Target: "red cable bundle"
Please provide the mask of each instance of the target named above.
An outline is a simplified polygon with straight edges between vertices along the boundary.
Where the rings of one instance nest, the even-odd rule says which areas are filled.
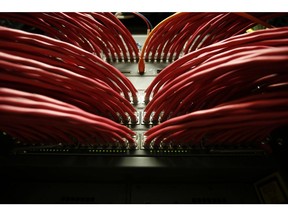
[[[49,36],[75,45],[100,57],[104,55],[107,61],[113,61],[120,60],[131,61],[138,60],[138,49],[136,43],[132,37],[131,33],[128,30],[113,14],[109,13],[58,13],[1,13],[0,18],[4,18],[26,24],[37,28],[41,30]]]
[[[232,145],[240,145],[249,142],[258,142],[258,144],[266,138],[270,132],[282,126],[287,125],[288,121],[288,114],[287,110],[288,100],[288,81],[283,89],[282,87],[283,92],[274,92],[262,94],[255,96],[250,96],[239,100],[231,101],[228,103],[209,109],[196,111],[185,115],[173,118],[150,129],[146,133],[147,138],[145,144],[145,148],[174,147],[188,147],[201,145],[204,138],[205,145],[217,144]],[[270,87],[273,88],[272,84]]]
[[[137,100],[136,89],[126,77],[113,67],[94,55],[70,44],[47,37],[1,27],[0,30],[0,46],[1,50],[0,61],[1,74],[0,75],[1,86],[44,95],[69,103],[89,112],[126,123],[130,121],[136,122],[135,110],[130,101],[131,94],[135,103]],[[125,97],[123,99],[122,93]]]
[[[245,31],[254,25],[261,23],[270,27],[270,25],[262,21],[279,16],[281,15],[277,13],[254,13],[250,14],[242,13],[176,13],[160,23],[152,30],[145,43],[141,52],[139,64],[139,72],[143,73],[145,69],[143,58],[147,61],[151,60],[152,61],[157,60],[170,61],[178,59],[180,56],[230,37],[232,36],[241,34],[247,32]]]
[[[156,122],[160,121],[166,121],[150,129],[146,132],[147,138],[145,144],[146,148],[170,145],[180,146],[191,145],[199,145],[204,138],[207,139],[206,144],[217,143],[231,144],[247,142],[252,142],[261,140],[265,137],[274,129],[286,125],[288,121],[287,103],[288,79],[287,73],[288,65],[288,47],[286,41],[285,45],[278,44],[279,47],[270,47],[266,45],[235,48],[229,51],[219,54],[213,56],[202,64],[198,66],[193,67],[183,74],[168,83],[154,96],[152,100],[145,109],[146,113],[144,121],[149,122],[149,119]]]
[[[162,25],[160,24],[156,27],[154,32],[152,32],[152,36],[148,39],[146,49],[141,51],[145,53],[145,59],[146,61],[150,60],[155,61],[153,60],[158,60],[158,61],[162,60],[166,61],[167,60],[177,59],[180,53],[176,51],[179,50],[180,44],[187,41],[191,36],[191,32],[196,31],[200,24],[207,22],[215,16],[215,14],[203,13],[179,13],[178,15],[173,17],[173,19],[169,19],[169,21],[165,22],[165,19]]]
[[[30,143],[28,144],[34,143],[36,145],[54,145],[60,143],[71,145],[109,146],[110,145],[119,146],[125,148],[128,146],[131,148],[136,147],[133,139],[134,133],[125,126],[121,125],[110,120],[84,111],[72,105],[41,95],[24,92],[7,88],[0,88],[0,116],[1,120],[0,125],[0,130],[5,132],[10,135],[19,139],[20,141]]]
[[[144,121],[148,122],[151,120],[157,122],[161,119],[163,121],[169,118],[197,110],[210,108],[222,102],[245,95],[254,90],[261,91],[257,88],[261,87],[262,92],[264,89],[264,85],[270,80],[274,79],[282,80],[279,76],[268,78],[276,70],[282,70],[280,66],[277,62],[273,62],[273,55],[265,62],[258,66],[253,60],[255,55],[264,50],[270,47],[279,47],[287,46],[288,42],[288,28],[281,28],[264,30],[232,37],[222,41],[193,52],[181,58],[163,69],[146,90],[145,101],[149,102],[152,92],[153,97],[146,107]],[[240,68],[245,64],[250,64],[252,68]],[[266,64],[267,70],[262,69]],[[251,70],[251,75],[247,75]],[[251,59],[247,58],[250,54]],[[285,76],[284,72],[281,76]],[[264,76],[268,76],[266,80]],[[284,57],[284,63],[286,62]]]
[[[111,40],[113,37],[118,39],[117,40],[122,47],[123,49],[121,53],[124,57],[124,61],[126,61],[131,60],[129,61],[137,60],[138,62],[139,56],[139,51],[136,43],[134,39],[129,31],[119,19],[111,13],[88,13],[88,15],[90,15],[96,20],[99,22],[103,23],[107,28],[109,28]],[[105,28],[103,31],[104,34],[108,34],[107,30]],[[128,52],[129,56],[126,55],[126,52]],[[105,37],[100,39],[105,40]],[[122,58],[119,58],[119,60],[122,60],[123,56]],[[121,45],[120,41],[123,41]],[[116,59],[111,59],[114,60]]]

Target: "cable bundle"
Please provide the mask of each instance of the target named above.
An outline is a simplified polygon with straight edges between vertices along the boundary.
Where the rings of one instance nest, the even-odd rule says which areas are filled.
[[[239,100],[232,101],[210,109],[196,111],[185,115],[173,118],[150,129],[146,133],[147,138],[145,144],[145,148],[174,147],[187,147],[205,145],[205,146],[221,144],[222,145],[242,145],[248,142],[255,142],[260,144],[273,130],[288,124],[288,114],[287,110],[288,106],[288,82],[286,82],[283,90],[287,91],[282,93],[276,92],[254,96],[250,96]],[[273,88],[272,84],[270,87]]]
[[[252,33],[235,36],[230,38],[190,53],[171,64],[162,70],[146,90],[145,101],[149,102],[145,110],[144,122],[152,122],[164,121],[170,118],[198,110],[210,108],[226,101],[248,95],[253,91],[259,92],[262,91],[270,75],[272,76],[273,72],[280,66],[273,62],[273,52],[271,58],[268,56],[266,61],[262,63],[254,62],[254,56],[270,47],[285,47],[288,43],[288,27],[261,30]],[[250,66],[252,68],[242,68],[245,64]],[[153,94],[153,100],[149,101]],[[268,76],[267,80],[264,76]]]
[[[1,51],[0,58],[0,65],[1,71],[0,78],[1,86],[28,92],[45,95],[74,105],[88,112],[108,118],[118,122],[128,123],[129,121],[136,122],[135,110],[130,101],[131,98],[136,104],[137,100],[136,91],[131,82],[119,71],[101,59],[92,54],[70,44],[40,35],[33,34],[1,27],[0,30],[0,47]]]
[[[263,21],[280,15],[276,13],[254,13],[250,14],[242,13],[176,13],[164,20],[155,27],[148,36],[140,55],[139,65],[138,65],[140,73],[144,73],[145,69],[144,61],[156,61],[172,61],[177,59],[183,55],[198,49],[230,37],[234,35],[245,33],[247,29],[257,24],[261,24],[267,27],[272,27]]]
[[[164,122],[148,130],[146,133],[147,138],[145,144],[147,148],[151,147],[156,148],[160,146],[171,145],[183,146],[188,145],[200,145],[204,139],[206,144],[217,143],[226,144],[259,141],[265,137],[274,129],[283,126],[287,123],[287,104],[288,78],[287,74],[288,64],[288,48],[287,43],[281,47],[255,46],[233,49],[229,53],[216,55],[199,66],[196,66],[167,84],[154,96],[152,100],[145,109],[146,113],[144,121],[148,122],[151,120],[157,123],[159,120]]]
[[[123,61],[121,60],[130,61],[138,60],[138,49],[136,43],[132,37],[131,33],[128,30],[112,13],[58,13],[1,13],[0,18],[11,20],[33,26],[39,29],[49,36],[72,44],[96,55],[99,57],[105,57],[107,61]]]
[[[128,146],[131,148],[136,147],[133,138],[134,134],[131,130],[124,126],[102,117],[88,113],[70,104],[41,95],[24,92],[7,88],[0,88],[0,115],[1,121],[0,126],[0,130],[5,132],[20,140],[24,143],[39,145],[54,145],[60,143],[70,145],[78,145],[83,146],[87,145],[94,146],[107,146],[111,145],[118,146],[125,148]]]

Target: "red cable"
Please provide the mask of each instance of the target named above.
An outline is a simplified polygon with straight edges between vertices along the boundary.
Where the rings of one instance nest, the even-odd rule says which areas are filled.
[[[119,41],[123,41],[126,43],[130,57],[130,59],[138,58],[138,49],[136,43],[128,29],[124,27],[124,25],[111,13],[89,13],[93,18],[98,19],[102,22],[109,26],[112,32],[114,32],[114,37],[117,37]],[[126,50],[122,53],[124,56],[124,60],[127,61],[128,59],[127,52]]]
[[[62,66],[65,68],[65,64],[73,65],[75,69],[79,73],[79,66],[85,70],[81,70],[83,75],[87,76],[89,73],[89,77],[96,79],[100,79],[107,83],[107,79],[110,84],[113,82],[112,88],[117,90],[119,88],[115,88],[115,84],[118,85],[121,90],[124,94],[126,99],[131,100],[133,100],[134,103],[137,103],[137,92],[135,88],[129,80],[118,70],[90,53],[69,44],[55,40],[39,35],[27,33],[21,31],[4,28],[0,28],[1,34],[1,40],[4,43],[1,43],[1,47],[7,49],[8,47],[10,51],[13,45],[13,51],[20,49],[23,54],[32,52],[37,59],[39,55],[44,55],[47,60],[52,59],[59,62],[63,62]],[[13,39],[19,42],[12,42],[11,39]],[[132,99],[130,98],[129,94],[132,94]],[[71,70],[71,67],[67,66],[70,70]]]
[[[276,128],[287,124],[287,119],[288,115],[287,110],[287,91],[280,94],[278,93],[270,93],[259,95],[255,101],[255,97],[242,99],[242,102],[233,101],[215,108],[193,112],[179,117],[173,118],[150,129],[146,133],[147,137],[146,142],[146,146],[150,146],[151,143],[156,144],[156,146],[160,146],[161,141],[165,140],[167,142],[176,142],[179,144],[186,143],[194,140],[194,144],[196,143],[199,145],[200,140],[194,139],[197,135],[201,138],[210,134],[219,134],[219,131],[222,130],[221,134],[225,133],[231,139],[235,133],[230,132],[236,127],[237,133],[241,132],[243,138],[241,142],[249,140],[244,138],[246,130],[248,131],[252,129],[257,130],[262,128],[270,132]],[[226,142],[230,143],[229,139],[227,136],[228,141]],[[210,143],[214,143],[212,139]],[[266,134],[263,136],[267,136],[267,132]]]
[[[87,109],[92,113],[94,109],[98,115],[99,114],[112,118],[118,122],[119,116],[124,122],[128,122],[130,117],[132,122],[136,122],[135,110],[128,100],[127,102],[120,94],[116,92],[106,84],[98,79],[91,79],[85,76],[78,75],[72,71],[61,69],[63,68],[56,67],[27,59],[25,56],[25,52],[34,50],[36,57],[40,53],[45,54],[49,56],[54,53],[46,47],[51,47],[47,42],[51,41],[50,39],[39,43],[39,39],[43,39],[43,36],[36,36],[37,40],[33,40],[33,46],[28,47],[29,49],[19,42],[19,40],[23,40],[23,37],[19,39],[17,37],[18,42],[13,46],[10,42],[0,43],[2,47],[6,47],[16,49],[16,50],[22,47],[22,51],[24,54],[18,57],[3,53],[1,56],[4,61],[1,62],[4,72],[8,67],[13,71],[12,75],[10,72],[4,76],[4,74],[1,75],[2,79],[7,79],[4,83],[6,87],[15,87],[16,82],[20,83],[23,82],[24,86],[19,84],[17,88],[24,88],[27,90],[34,91],[32,86],[38,85],[38,91],[44,92],[46,91],[41,90],[41,85],[47,89],[49,89],[46,94],[48,93],[52,96],[57,97],[58,99],[62,98],[71,102],[73,101],[79,106],[83,108]],[[40,72],[37,79],[41,78],[42,80],[40,83],[31,83],[26,77],[23,81],[22,77],[19,81],[19,72],[21,71],[25,72],[21,75],[25,75],[25,73],[31,77],[32,67],[35,75]],[[61,85],[61,82],[65,83],[65,82],[69,81],[69,83],[65,84],[64,89],[59,88],[55,88],[55,81]],[[100,107],[96,107],[92,104],[98,100],[100,104],[101,102],[104,105]],[[11,33],[16,31],[18,33],[21,31],[14,30],[10,31],[9,29],[10,34],[9,35],[11,40],[16,35]],[[65,79],[56,76],[57,73],[65,76],[69,75],[70,78],[65,80]],[[69,97],[65,98],[58,93],[61,92],[66,92],[67,95],[71,95],[70,100]],[[2,34],[4,38],[7,36],[7,29],[4,28],[4,34]],[[47,48],[45,49],[40,49],[35,46],[37,44]],[[63,55],[63,58],[69,58],[72,53],[69,53],[69,55]],[[130,83],[130,86],[134,87],[126,77],[126,83]],[[59,52],[54,52],[56,54],[54,56],[59,58]],[[102,62],[96,57],[92,55],[100,64]],[[74,89],[77,91],[69,91],[67,88],[68,85],[70,89]],[[94,64],[94,71],[99,66]],[[83,85],[83,80],[86,80],[87,85]],[[50,82],[49,86],[45,86],[48,84],[43,84],[48,81]],[[123,104],[120,108],[116,108],[119,104]],[[90,91],[90,98],[86,96]],[[71,48],[66,43],[65,47]],[[127,92],[126,95],[129,99],[129,93]],[[30,75],[26,73],[28,68]],[[96,101],[92,102],[92,98],[96,99]],[[24,41],[31,41],[24,38]],[[84,93],[77,93],[79,90]],[[71,58],[71,62],[76,60]],[[25,37],[28,34],[28,33],[24,33]],[[128,89],[125,86],[125,92]],[[103,70],[103,66],[99,68]],[[136,95],[135,90],[133,95]],[[63,48],[62,52],[66,50]],[[79,61],[80,65],[82,66],[80,61]],[[44,76],[42,79],[40,76]],[[104,96],[105,93],[108,96]],[[122,77],[123,75],[119,72]],[[58,46],[54,46],[58,48],[59,50]],[[88,61],[83,58],[83,60]],[[12,63],[7,63],[10,61]],[[113,67],[109,65],[110,68]],[[46,76],[48,78],[43,78]],[[8,79],[10,81],[7,83]],[[54,90],[51,92],[52,88]],[[12,77],[15,76],[15,79]],[[82,52],[78,53],[78,55]],[[97,88],[99,89],[97,92]],[[78,96],[74,95],[78,94]],[[20,57],[23,56],[24,58]]]
[[[268,46],[278,46],[285,45],[285,41],[288,35],[287,28],[280,28],[276,29],[272,29],[259,31],[248,34],[237,36],[232,37],[231,39],[227,39],[220,43],[217,43],[193,52],[181,58],[168,66],[162,70],[152,82],[150,86],[146,90],[145,101],[148,102],[153,90],[153,94],[154,96],[165,82],[166,84],[169,80],[173,80],[181,74],[182,74],[189,69],[198,65],[199,65],[199,62],[204,62],[204,60],[212,57],[218,53],[221,53],[225,50],[233,49],[233,47],[247,46],[251,44],[256,45],[265,44]]]
[[[246,82],[246,75],[250,69],[247,70],[247,67],[251,67],[253,72],[251,75],[258,78],[272,71],[274,66],[276,71],[285,75],[285,63],[287,58],[285,55],[285,46],[281,49],[275,48],[275,52],[281,51],[283,56],[281,57],[272,57],[274,49],[267,50],[268,54],[270,50],[271,56],[264,57],[257,60],[256,56],[253,60],[254,55],[258,55],[262,54],[265,55],[265,48],[260,53],[260,49],[252,48],[255,50],[247,51],[240,56],[245,55],[248,57],[240,57],[236,54],[214,60],[193,69],[179,76],[167,84],[157,93],[146,107],[145,112],[144,120],[148,122],[153,111],[159,113],[159,109],[164,106],[171,105],[169,98],[180,98],[184,99],[187,95],[180,91],[183,86],[188,86],[191,90],[199,88],[195,93],[195,97],[190,97],[193,102],[197,105],[197,99],[205,96],[205,92],[203,96],[199,95],[205,88],[213,87],[216,85],[213,80],[219,76],[228,72],[231,70],[237,70],[233,73],[242,77],[243,82]],[[185,106],[182,100],[181,104],[174,104],[174,111],[179,106]],[[153,115],[153,121],[157,121],[160,116]],[[262,72],[261,67],[262,65],[268,68]],[[165,113],[170,114],[170,110],[164,109]],[[276,63],[284,64],[283,67]],[[221,87],[222,83],[218,82]],[[281,75],[278,79],[281,80]],[[241,68],[239,68],[241,64]]]
[[[124,55],[125,60],[129,60],[133,61],[138,59],[138,49],[136,43],[132,37],[131,33],[127,29],[119,20],[109,13],[2,13],[0,17],[27,24],[38,28],[45,32],[50,36],[73,44],[90,52],[95,54],[99,57],[101,57],[101,52],[104,52],[106,59],[116,60],[115,51],[119,60],[122,60],[122,55]],[[128,48],[129,56],[126,53]],[[105,20],[104,24],[100,24]]]
[[[167,60],[171,61],[176,59],[182,55],[200,48],[214,43],[237,34],[245,33],[245,31],[257,23],[253,22],[256,20],[266,20],[275,17],[281,16],[283,14],[275,13],[252,13],[247,15],[256,19],[252,22],[251,19],[240,16],[236,13],[181,13],[171,19],[169,19],[159,26],[153,31],[153,35],[149,37],[149,40],[143,51],[145,54],[144,59],[147,61],[161,60],[165,61]],[[186,24],[190,22],[190,26]]]
[[[48,95],[50,90],[52,90],[60,96],[56,96],[58,99],[67,100],[70,96],[73,101],[81,108],[87,109],[87,111],[93,112],[93,110],[102,109],[99,114],[108,117],[115,112],[114,121],[118,119],[116,112],[119,112],[125,122],[129,121],[126,116],[122,108],[131,115],[134,116],[134,109],[129,102],[124,99],[117,93],[105,86],[93,80],[83,77],[62,69],[42,64],[34,61],[3,54],[1,56],[4,61],[0,59],[0,63],[3,72],[0,76],[1,82],[18,83],[19,85],[18,89],[21,89],[21,83],[31,86],[31,91],[37,91],[37,89],[33,90],[33,86],[37,85],[39,87],[45,88]],[[120,103],[124,105],[115,110],[115,105]],[[103,104],[99,107],[95,106],[97,101]],[[86,108],[82,107],[83,102],[87,104]],[[27,61],[29,66],[23,65]],[[52,71],[50,73],[47,69]]]
[[[54,137],[56,137],[59,142],[64,141],[69,143],[69,138],[65,134],[71,130],[70,137],[78,138],[83,141],[83,138],[87,139],[87,143],[93,141],[93,134],[103,139],[102,135],[106,134],[106,142],[115,140],[125,145],[125,138],[132,146],[134,142],[131,136],[135,134],[128,128],[118,124],[108,119],[88,113],[73,106],[60,101],[43,96],[0,87],[0,100],[1,130],[9,133],[10,129],[13,133],[13,128],[24,129],[22,134],[22,130],[18,130],[19,137],[25,137],[30,141],[36,141],[34,142],[49,140],[49,133],[54,135],[50,135],[55,143]],[[70,143],[74,143],[74,140],[70,138]],[[34,133],[35,130],[42,133]],[[86,136],[90,134],[91,136]]]
[[[144,121],[163,122],[147,131],[145,144],[146,148],[157,148],[165,146],[175,146],[200,145],[205,138],[209,140],[203,142],[209,145],[216,142],[225,144],[260,141],[272,131],[287,124],[287,102],[288,78],[287,74],[288,64],[287,28],[262,31],[263,35],[261,39],[261,31],[247,36],[238,36],[205,49],[212,50],[209,54],[199,49],[200,56],[193,53],[187,58],[188,62],[181,59],[170,65],[169,69],[161,71],[159,80],[165,85],[154,95],[145,110]],[[163,80],[165,73],[175,72],[174,67],[180,70],[182,66],[182,72],[169,80]],[[199,56],[195,58],[190,57]]]

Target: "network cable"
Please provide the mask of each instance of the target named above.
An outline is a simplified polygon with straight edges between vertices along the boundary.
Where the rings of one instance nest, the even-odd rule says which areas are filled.
[[[41,146],[53,146],[62,145],[59,147],[72,146],[83,146],[106,147],[113,146],[117,148],[135,148],[135,142],[133,138],[135,134],[125,126],[103,117],[86,112],[70,104],[52,98],[37,94],[25,92],[8,88],[0,87],[0,130],[11,136],[17,140],[18,145]]]
[[[128,123],[129,122],[136,122],[135,108],[132,106],[131,101],[137,102],[136,89],[128,79],[119,71],[96,56],[71,44],[50,38],[45,36],[28,33],[18,30],[0,27],[0,44],[1,50],[0,61],[1,73],[0,78],[2,87],[12,88],[19,90],[41,94],[70,103],[92,113],[106,117],[118,122]]]
[[[145,110],[144,122],[158,124],[150,129],[145,133],[147,137],[145,143],[146,148],[157,148],[165,146],[199,146],[205,144],[223,144],[234,145],[252,143],[257,141],[259,143],[275,129],[280,128],[287,125],[287,96],[288,78],[287,74],[288,64],[288,50],[286,38],[277,44],[272,40],[267,40],[269,44],[266,44],[235,48],[228,51],[205,58],[202,64],[193,66],[184,73],[166,84],[153,98],[148,104]],[[270,41],[275,45],[271,47]]]
[[[152,29],[145,42],[141,51],[138,64],[138,70],[141,75],[145,72],[145,61],[167,61],[171,62],[188,53],[201,48],[235,35],[243,34],[250,28],[259,23],[271,27],[273,27],[265,21],[270,19],[282,15],[277,13],[253,13],[249,14],[245,13],[176,13],[165,19]]]
[[[40,30],[46,35],[72,44],[94,54],[95,55],[104,59],[108,62],[113,61],[134,61],[138,60],[138,48],[131,34],[125,26],[111,13],[62,13],[58,12],[54,13],[1,13],[0,18],[14,21],[38,28]]]
[[[222,101],[229,100],[229,97],[238,97],[252,90],[257,91],[262,90],[264,85],[260,78],[273,73],[273,68],[270,71],[262,69],[261,65],[255,68],[240,71],[243,59],[248,56],[259,53],[270,47],[283,47],[287,46],[288,27],[283,27],[274,29],[260,30],[252,33],[235,36],[230,38],[195,51],[190,53],[174,62],[162,70],[147,88],[145,95],[145,100],[148,104],[145,109],[144,121],[148,122],[152,121],[156,122],[200,109],[209,108]],[[238,68],[236,63],[229,68],[223,66],[233,60],[238,63]],[[249,75],[246,74],[252,70],[256,70]],[[215,73],[217,68],[219,68],[219,74]],[[253,83],[257,78],[259,83]],[[267,65],[268,69],[271,66]],[[247,87],[246,91],[244,87]]]

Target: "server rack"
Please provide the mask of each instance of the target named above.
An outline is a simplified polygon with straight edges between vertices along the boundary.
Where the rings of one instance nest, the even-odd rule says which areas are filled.
[[[153,79],[168,63],[162,62],[147,63],[146,76],[139,75],[137,68],[137,63],[113,63],[113,65],[126,75],[138,90],[140,101],[136,106],[138,119],[138,123],[128,126],[137,133],[135,138],[138,144],[136,149],[82,148],[77,146],[68,148],[58,147],[33,147],[11,148],[7,144],[15,142],[9,137],[2,134],[1,139],[3,146],[0,158],[0,164],[2,183],[0,203],[166,203],[217,203],[287,203],[288,198],[287,187],[288,178],[287,173],[287,136],[284,129],[274,136],[278,138],[273,145],[274,154],[268,154],[260,149],[237,147],[227,149],[220,146],[213,148],[204,147],[192,149],[155,149],[147,150],[143,148],[144,133],[150,126],[143,123],[142,118],[145,105],[143,98],[145,89]],[[140,45],[144,43],[145,35],[134,35],[135,39]]]

